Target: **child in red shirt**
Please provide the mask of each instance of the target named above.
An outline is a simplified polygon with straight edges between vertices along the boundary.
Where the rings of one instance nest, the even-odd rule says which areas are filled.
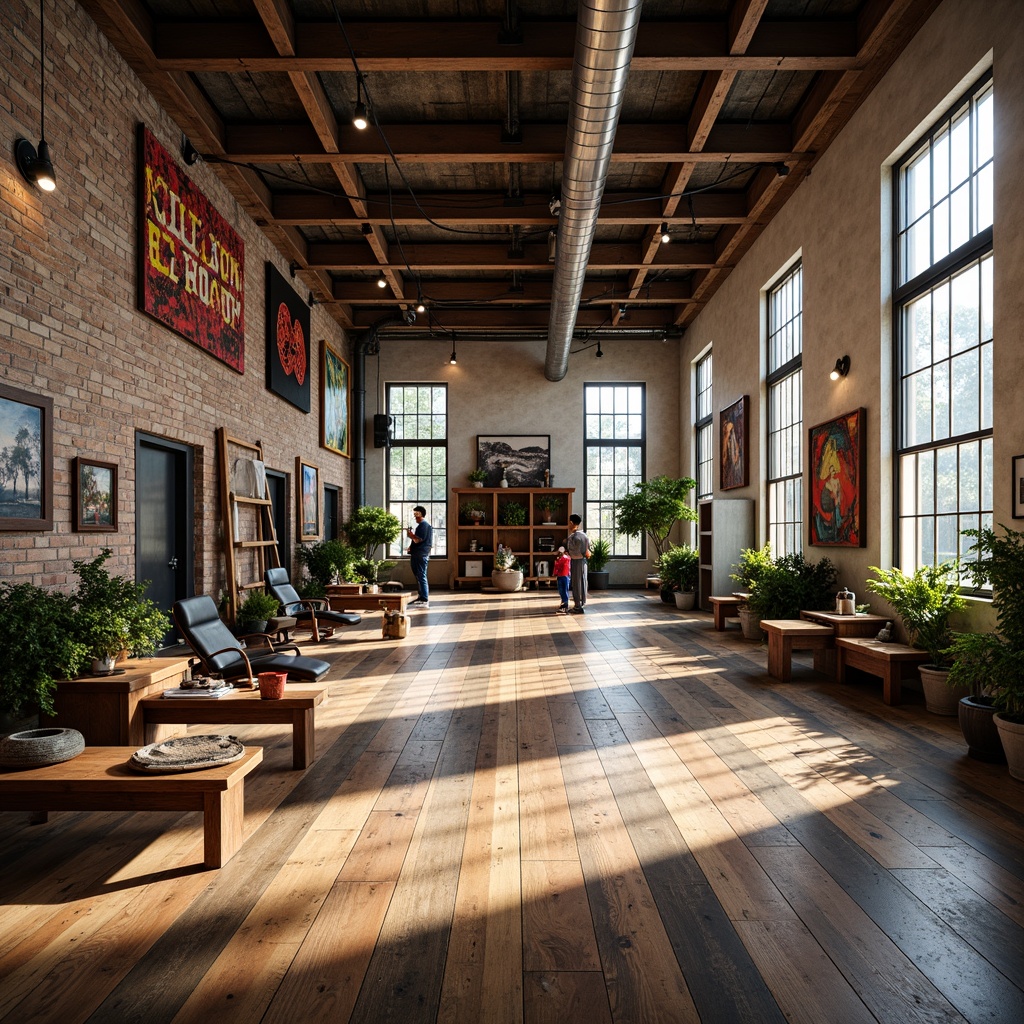
[[[558,555],[554,564],[554,573],[561,602],[556,612],[568,612],[568,605],[570,589],[571,560],[564,547],[560,546],[558,550]]]

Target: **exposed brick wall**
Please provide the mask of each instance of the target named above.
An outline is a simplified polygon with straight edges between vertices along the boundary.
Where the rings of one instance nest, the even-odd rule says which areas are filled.
[[[263,441],[267,464],[293,478],[296,455],[320,466],[322,482],[342,486],[344,516],[350,509],[350,462],[319,446],[319,344],[328,337],[351,359],[351,349],[342,331],[321,307],[311,309],[311,413],[303,414],[265,388],[265,261],[272,261],[287,277],[287,263],[243,212],[211,167],[201,162],[184,170],[245,242],[245,370],[244,377],[137,310],[137,124],[144,123],[179,163],[181,134],[83,10],[73,3],[48,4],[46,12],[46,128],[59,190],[48,197],[23,181],[13,161],[13,142],[20,136],[39,141],[39,7],[31,0],[9,0],[0,6],[0,323],[0,381],[54,400],[54,527],[52,532],[0,532],[0,580],[26,579],[48,587],[71,583],[71,559],[91,557],[107,545],[115,550],[111,568],[132,576],[135,556],[135,434],[139,430],[192,446],[195,451],[195,590],[216,594],[225,582],[215,431],[221,425],[238,438]],[[112,533],[74,533],[71,526],[70,461],[78,454],[119,465],[119,530]],[[294,535],[294,490],[288,507]]]

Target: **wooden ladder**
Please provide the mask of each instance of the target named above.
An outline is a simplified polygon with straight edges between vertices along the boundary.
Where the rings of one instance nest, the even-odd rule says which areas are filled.
[[[236,494],[231,487],[232,455],[264,461],[261,442],[250,443],[231,436],[222,427],[217,429],[218,456],[222,512],[224,527],[228,607],[228,622],[235,623],[239,606],[247,590],[264,589],[264,573],[267,568],[280,566],[272,503],[269,497],[262,498]]]

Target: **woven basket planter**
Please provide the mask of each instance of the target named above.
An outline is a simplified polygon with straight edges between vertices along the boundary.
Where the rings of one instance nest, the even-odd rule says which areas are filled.
[[[62,728],[41,728],[11,734],[0,740],[0,765],[15,768],[28,768],[60,763],[74,758],[85,749],[84,735],[77,730]]]

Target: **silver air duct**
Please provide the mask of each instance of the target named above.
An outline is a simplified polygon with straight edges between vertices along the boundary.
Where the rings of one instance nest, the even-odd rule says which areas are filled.
[[[609,164],[643,0],[580,0],[574,59],[572,97],[563,168],[560,211],[545,370],[545,377],[551,381],[560,381],[567,372],[569,352]]]

